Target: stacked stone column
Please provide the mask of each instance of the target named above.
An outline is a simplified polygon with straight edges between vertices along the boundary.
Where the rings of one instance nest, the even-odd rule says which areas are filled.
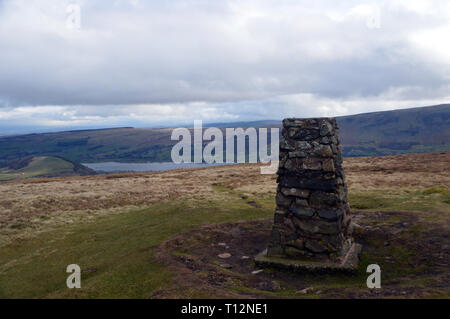
[[[299,259],[306,258],[330,259],[340,258],[352,244],[352,240],[347,231],[350,223],[347,190],[342,162],[341,148],[338,136],[338,126],[334,118],[318,118],[316,119],[284,119],[283,124],[282,135],[280,139],[280,161],[277,180],[278,184],[276,199],[277,206],[274,218],[274,223],[267,252],[267,256],[281,256]]]

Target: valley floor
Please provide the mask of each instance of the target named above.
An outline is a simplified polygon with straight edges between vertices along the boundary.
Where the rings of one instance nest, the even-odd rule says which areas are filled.
[[[364,246],[359,276],[349,278],[336,276],[317,277],[295,276],[266,270],[256,275],[251,274],[256,270],[251,258],[265,246],[275,206],[276,175],[260,175],[260,164],[249,164],[152,173],[134,173],[17,181],[0,183],[0,298],[90,298],[265,297],[312,298],[331,297],[450,297],[449,257],[450,203],[450,152],[440,153],[345,159],[349,198],[355,221],[363,227],[357,236]],[[365,265],[377,262],[382,268],[382,289],[377,293],[365,289]],[[82,269],[82,290],[66,289],[66,266],[77,263]],[[233,255],[225,261],[216,256],[225,250]]]

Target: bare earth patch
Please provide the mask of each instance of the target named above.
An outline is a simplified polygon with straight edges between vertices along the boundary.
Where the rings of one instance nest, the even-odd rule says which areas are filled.
[[[172,285],[156,292],[150,297],[157,298],[174,298],[184,296],[187,290],[194,296],[208,295],[217,297],[252,298],[274,297],[299,298],[305,297],[322,298],[390,298],[394,297],[411,298],[448,297],[450,293],[450,275],[447,268],[450,263],[449,219],[444,223],[425,222],[420,218],[427,213],[393,212],[354,212],[354,218],[365,227],[354,236],[364,245],[359,275],[353,277],[334,275],[323,275],[317,276],[288,273],[275,270],[255,268],[253,258],[264,249],[269,237],[272,220],[268,219],[256,221],[211,225],[176,237],[163,243],[159,248],[157,258],[176,275]],[[370,290],[365,286],[366,277],[365,268],[372,263],[380,265],[382,272],[382,290]],[[232,255],[225,259],[219,257],[225,253]]]

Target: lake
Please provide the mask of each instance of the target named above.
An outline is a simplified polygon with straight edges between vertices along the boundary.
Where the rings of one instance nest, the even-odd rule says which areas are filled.
[[[130,163],[108,162],[104,162],[102,163],[83,163],[83,165],[97,172],[104,172],[108,173],[119,172],[142,172],[161,171],[165,171],[177,169],[190,168],[194,168],[214,166],[225,165],[231,165],[227,163],[219,164],[216,163],[212,164],[208,164],[186,163],[176,164],[172,162],[150,163]]]

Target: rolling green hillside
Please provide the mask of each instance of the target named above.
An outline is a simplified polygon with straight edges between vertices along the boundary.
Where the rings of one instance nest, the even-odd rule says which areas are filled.
[[[175,142],[170,139],[172,129],[153,129],[117,128],[116,129],[86,130],[4,137],[0,138],[0,167],[15,159],[30,156],[60,156],[76,162],[101,162],[108,161],[131,162],[157,162],[170,161],[170,153],[172,146]],[[408,153],[417,153],[450,150],[450,104],[436,106],[362,114],[342,117],[337,118],[339,124],[344,156],[390,155]],[[281,121],[258,121],[221,124],[210,125],[221,127],[280,127]]]
[[[0,181],[3,181],[36,177],[53,177],[79,175],[89,175],[94,174],[94,171],[86,167],[62,158],[43,156],[31,156],[10,162],[7,166],[0,169]]]

